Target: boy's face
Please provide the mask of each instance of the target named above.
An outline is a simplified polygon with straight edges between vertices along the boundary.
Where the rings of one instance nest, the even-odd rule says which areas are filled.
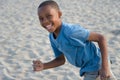
[[[41,25],[48,31],[51,32],[55,32],[60,30],[56,30],[58,29],[59,29],[59,28],[61,25],[61,21],[60,16],[61,18],[61,12],[58,10],[48,5],[46,6],[40,7],[38,10],[38,14]]]

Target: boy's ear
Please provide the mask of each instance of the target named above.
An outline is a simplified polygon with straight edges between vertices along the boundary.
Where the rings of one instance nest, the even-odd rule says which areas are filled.
[[[58,10],[59,18],[61,18],[62,14],[62,13],[63,12],[59,11]]]

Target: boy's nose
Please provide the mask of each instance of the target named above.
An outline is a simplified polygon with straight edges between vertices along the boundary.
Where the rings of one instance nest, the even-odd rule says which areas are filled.
[[[44,18],[42,22],[44,24],[46,24],[50,21],[46,18]]]

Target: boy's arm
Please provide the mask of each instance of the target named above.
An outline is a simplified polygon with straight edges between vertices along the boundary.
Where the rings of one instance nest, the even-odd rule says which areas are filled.
[[[101,77],[109,77],[111,75],[110,70],[110,68],[108,60],[108,56],[107,43],[105,37],[103,35],[93,32],[91,32],[89,37],[88,40],[97,42],[101,51],[102,61],[102,67],[101,65],[102,69],[101,67],[101,74],[100,72]]]
[[[65,62],[65,58],[63,54],[53,60],[47,63],[42,64],[44,65],[44,69],[47,69],[57,67],[63,65]]]
[[[63,54],[53,60],[49,62],[45,63],[43,63],[39,60],[33,61],[33,67],[34,71],[39,71],[51,68],[57,67],[64,64],[65,62],[65,58]]]

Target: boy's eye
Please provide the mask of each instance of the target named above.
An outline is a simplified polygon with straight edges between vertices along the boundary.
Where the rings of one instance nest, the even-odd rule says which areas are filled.
[[[43,21],[43,18],[39,18],[40,21]]]

